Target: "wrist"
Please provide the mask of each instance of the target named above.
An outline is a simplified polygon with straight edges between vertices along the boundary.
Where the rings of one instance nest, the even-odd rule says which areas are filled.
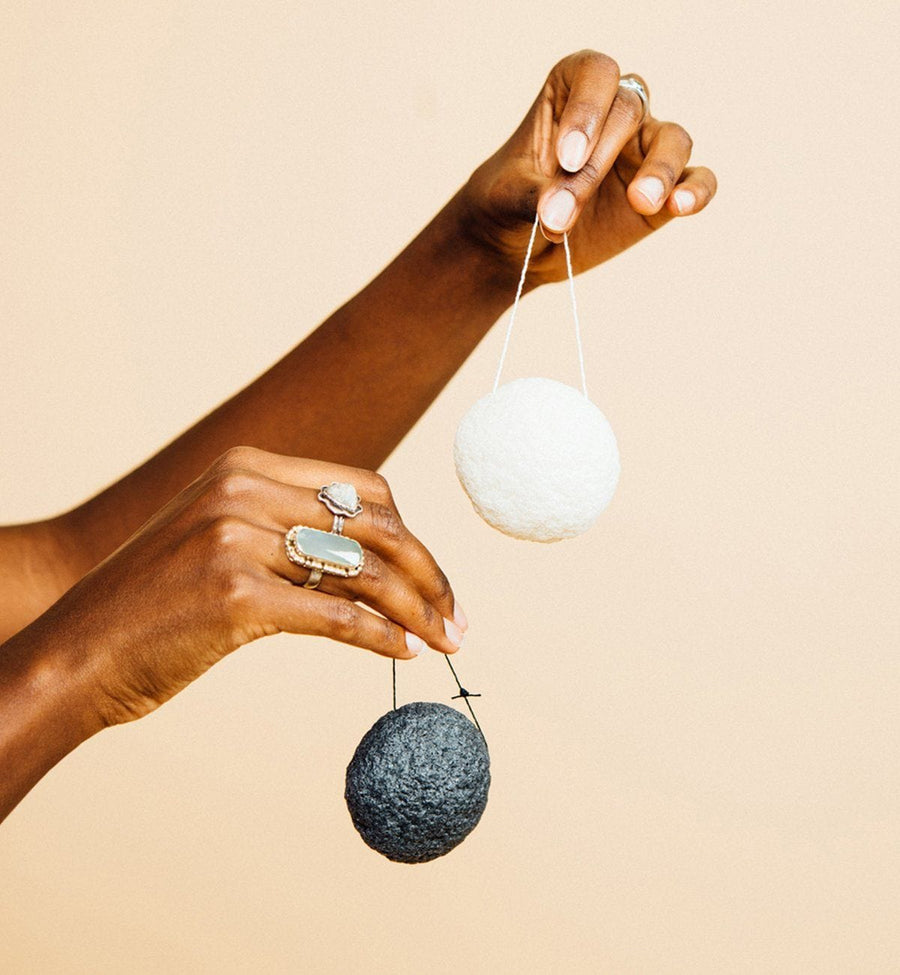
[[[0,671],[7,688],[14,688],[31,721],[45,725],[70,750],[106,726],[98,702],[96,666],[89,647],[77,625],[71,625],[64,606],[65,598],[0,646]]]
[[[477,266],[480,281],[505,307],[512,304],[521,271],[524,254],[508,254],[503,243],[503,236],[478,204],[471,179],[458,190],[438,216],[437,220],[443,220],[446,227],[445,235],[450,246]],[[526,282],[526,291],[534,286]]]
[[[63,758],[104,726],[97,710],[93,705],[93,694],[86,679],[87,668],[78,661],[64,628],[48,627],[43,616],[0,646],[0,821],[4,818],[39,780]]]

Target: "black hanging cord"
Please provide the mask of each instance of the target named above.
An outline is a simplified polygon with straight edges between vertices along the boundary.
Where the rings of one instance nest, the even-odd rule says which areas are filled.
[[[462,686],[455,669],[448,655],[444,655],[448,666],[459,689],[459,694],[453,695],[452,700],[463,699],[471,715],[473,721],[483,738],[485,738],[484,733],[476,716],[469,699],[473,697],[481,697],[481,693],[472,693]],[[397,710],[397,690],[396,667],[396,659],[392,659],[392,692],[393,710]]]
[[[472,693],[462,686],[448,654],[444,657],[456,682],[459,689],[459,694],[454,695],[452,699],[456,699],[463,698],[475,724],[484,739],[484,734],[473,709],[469,699],[472,697],[480,697],[481,694]]]

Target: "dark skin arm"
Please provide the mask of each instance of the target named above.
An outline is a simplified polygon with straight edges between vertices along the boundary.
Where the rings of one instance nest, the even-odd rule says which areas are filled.
[[[374,473],[511,303],[536,208],[542,221],[525,290],[566,277],[561,234],[568,231],[578,273],[605,261],[673,219],[701,211],[716,192],[715,176],[707,169],[687,167],[691,140],[680,126],[643,117],[638,95],[618,88],[619,67],[607,56],[584,50],[556,64],[525,118],[507,142],[476,171],[435,218],[383,272],[272,368],[127,476],[73,510],[48,521],[0,529],[0,641],[0,783],[0,819],[65,754],[99,729],[152,711],[221,658],[246,642],[280,631],[324,635],[402,660],[416,656],[425,645],[449,654],[458,648],[466,624],[445,575],[401,521],[385,480]],[[323,516],[314,491],[332,478],[358,485],[367,513],[357,526],[367,568],[355,581],[327,577],[316,592],[302,589],[303,575],[284,558],[283,534],[305,509],[311,525]]]
[[[386,269],[269,370],[190,429],[145,464],[67,516],[67,520],[93,565],[223,452],[236,444],[248,444],[282,454],[312,457],[356,467],[377,469],[427,408],[508,305],[509,271],[486,250],[459,244],[460,199],[454,198]]]
[[[380,466],[507,307],[515,287],[514,272],[486,248],[460,234],[463,200],[460,192],[383,272],[273,367],[130,474],[80,506],[51,522],[5,529],[0,544],[0,639],[27,623],[134,532],[151,515],[225,451],[236,444],[248,444],[277,453],[315,458],[372,470]],[[24,579],[20,570],[25,555],[34,568]]]

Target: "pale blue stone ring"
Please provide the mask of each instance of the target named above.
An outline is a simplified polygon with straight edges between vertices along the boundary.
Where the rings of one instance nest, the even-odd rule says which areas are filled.
[[[318,586],[323,574],[351,577],[357,576],[362,570],[364,563],[364,555],[361,545],[355,540],[342,535],[344,519],[358,516],[363,509],[354,485],[342,482],[334,482],[322,487],[317,497],[334,516],[332,531],[326,531],[303,525],[296,525],[289,529],[285,536],[285,549],[287,557],[292,563],[310,569],[310,575],[303,584],[304,588],[314,589]]]

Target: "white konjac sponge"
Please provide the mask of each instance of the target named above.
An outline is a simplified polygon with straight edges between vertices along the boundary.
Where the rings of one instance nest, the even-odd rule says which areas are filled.
[[[511,381],[476,402],[461,420],[455,437],[454,458],[458,477],[478,514],[496,529],[519,539],[548,542],[583,534],[610,502],[619,480],[620,462],[616,439],[604,414],[580,391],[550,378],[532,377]]]

